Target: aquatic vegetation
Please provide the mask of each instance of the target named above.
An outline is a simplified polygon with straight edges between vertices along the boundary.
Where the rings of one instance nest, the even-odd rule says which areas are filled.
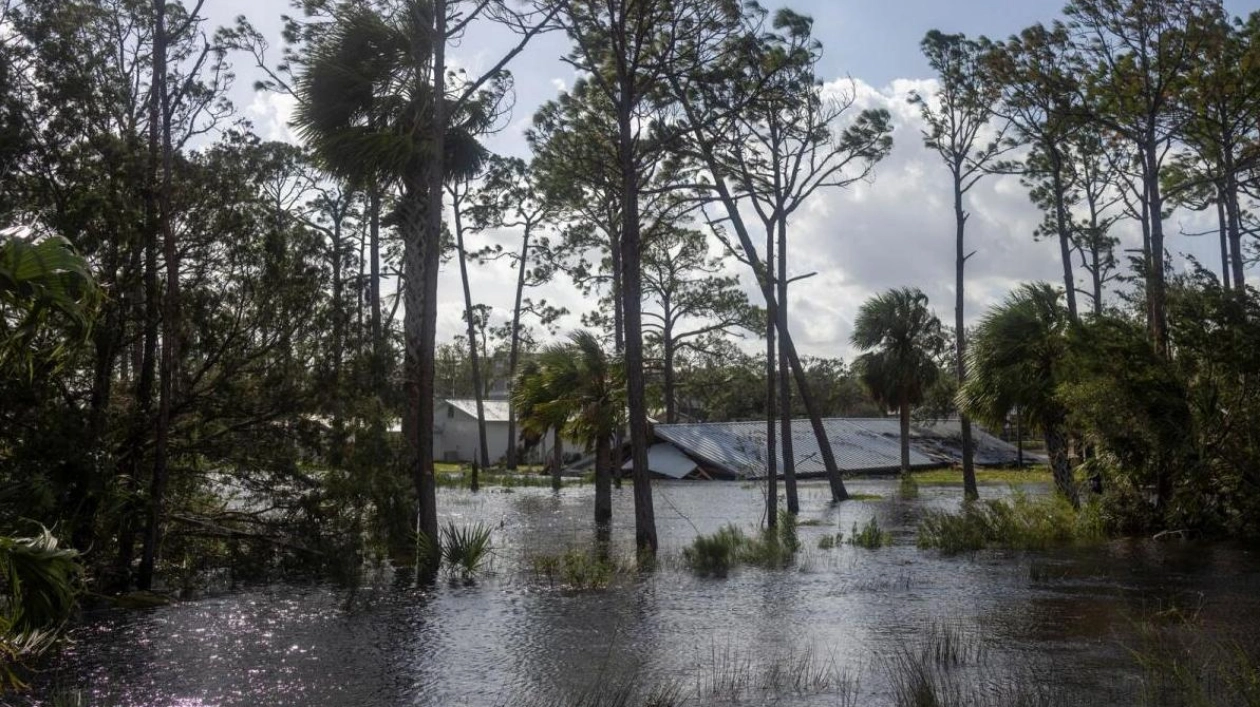
[[[782,568],[790,564],[800,547],[795,516],[781,511],[776,529],[767,528],[754,535],[747,535],[735,525],[725,526],[712,535],[697,535],[690,547],[684,548],[682,555],[684,564],[697,574],[704,576],[724,577],[737,565],[746,564],[768,568]]]
[[[582,590],[603,589],[608,587],[616,577],[629,575],[632,571],[631,567],[603,552],[578,548],[571,548],[561,554],[538,554],[531,557],[529,561],[534,577],[545,579],[552,588],[558,584],[567,589]]]
[[[977,483],[1000,484],[1043,483],[1053,483],[1053,476],[1046,467],[1029,467],[1027,468],[994,468],[976,469]],[[963,485],[962,471],[958,469],[936,469],[912,472],[911,477],[920,485]]]
[[[820,538],[818,544],[818,548],[826,550],[833,549],[843,541],[843,532],[837,532],[839,533],[825,535]]]
[[[481,571],[492,550],[491,538],[492,530],[488,525],[479,522],[469,526],[457,526],[453,521],[446,524],[441,531],[440,555],[447,572],[453,574],[458,573],[461,578],[466,581],[471,579]]]
[[[940,549],[945,555],[979,550],[989,547],[999,547],[1022,550],[1041,550],[1057,546],[1098,542],[1107,539],[1098,501],[1091,501],[1076,510],[1067,499],[1058,495],[1035,497],[1016,491],[1010,500],[990,500],[967,503],[959,512],[929,511],[919,524],[918,547]]]
[[[908,474],[904,474],[899,477],[898,492],[898,496],[904,500],[910,500],[918,498],[919,492],[919,484],[913,475]]]
[[[860,529],[855,521],[847,543],[853,546],[869,549],[876,549],[891,543],[891,535],[880,527],[876,518],[872,516]]]

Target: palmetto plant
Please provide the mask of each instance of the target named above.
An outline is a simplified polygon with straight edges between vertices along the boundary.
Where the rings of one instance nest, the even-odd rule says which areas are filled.
[[[1075,505],[1077,494],[1067,456],[1066,428],[1067,410],[1057,394],[1060,367],[1067,352],[1067,330],[1070,320],[1060,292],[1046,283],[1030,283],[1017,289],[1001,304],[991,309],[981,321],[968,351],[968,379],[959,394],[960,404],[977,419],[994,426],[1003,425],[1008,414],[1018,406],[1021,415],[1043,431],[1057,489]]]
[[[549,430],[562,432],[565,436],[582,441],[596,453],[596,493],[595,516],[598,523],[611,518],[612,437],[623,422],[625,406],[624,372],[620,361],[607,354],[596,337],[586,330],[570,334],[570,343],[551,345],[521,371],[513,393],[515,404],[520,412],[523,437],[539,438]]]
[[[89,330],[98,290],[85,260],[76,253],[64,237],[52,235],[35,238],[24,228],[0,229],[0,371],[22,372],[32,376],[37,366],[55,365],[66,347],[84,339]],[[40,345],[38,340],[50,330],[50,320],[56,316],[69,325],[65,340],[48,348]]]
[[[48,649],[58,638],[62,626],[70,617],[76,605],[81,569],[78,551],[59,547],[56,538],[45,528],[38,535],[31,537],[0,536],[0,631],[0,694],[23,686],[17,667],[24,661]]]
[[[865,352],[854,361],[854,368],[877,402],[900,413],[901,473],[909,473],[909,427],[911,407],[923,401],[926,392],[936,381],[940,373],[936,360],[945,345],[940,322],[928,307],[928,298],[917,288],[901,288],[887,291],[866,301],[860,308],[851,340],[854,345]]]

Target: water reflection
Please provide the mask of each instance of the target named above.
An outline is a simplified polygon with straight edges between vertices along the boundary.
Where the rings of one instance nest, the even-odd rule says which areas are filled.
[[[1131,641],[1134,617],[1161,607],[1194,612],[1208,625],[1233,632],[1253,632],[1260,627],[1260,562],[1242,548],[1130,541],[1030,555],[993,553],[947,559],[914,547],[914,528],[923,509],[956,507],[961,488],[924,486],[916,500],[899,500],[894,481],[857,481],[850,490],[882,496],[882,500],[830,505],[825,485],[809,483],[802,490],[802,519],[819,521],[798,529],[803,549],[796,567],[779,571],[740,569],[727,579],[697,579],[670,562],[606,591],[572,591],[551,587],[521,570],[531,554],[605,545],[615,557],[633,556],[632,489],[614,490],[614,522],[605,532],[593,525],[591,489],[514,489],[512,493],[443,491],[439,506],[456,522],[483,521],[496,527],[494,573],[471,587],[439,585],[424,591],[386,577],[363,586],[349,603],[347,592],[326,586],[274,585],[143,612],[95,611],[74,633],[76,643],[38,680],[42,696],[57,686],[88,689],[92,705],[348,705],[495,706],[613,686],[620,680],[676,680],[693,689],[734,666],[744,666],[754,678],[774,659],[806,652],[860,678],[861,705],[891,704],[887,663],[944,624],[979,640],[987,654],[986,666],[962,673],[977,684],[1017,680],[1044,682],[1095,703],[1124,704],[1136,678],[1125,648]],[[663,553],[677,553],[698,532],[710,533],[729,522],[747,526],[761,515],[761,491],[735,483],[658,483],[656,508]],[[894,545],[873,551],[846,546],[820,551],[817,540],[873,518],[893,533]],[[750,704],[834,704],[834,696],[791,693],[743,696]],[[1008,493],[1004,488],[985,488],[987,497]]]

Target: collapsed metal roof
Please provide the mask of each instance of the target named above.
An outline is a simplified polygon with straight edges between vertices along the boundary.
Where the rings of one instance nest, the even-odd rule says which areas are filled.
[[[753,478],[764,476],[766,464],[766,426],[764,421],[683,424],[658,424],[653,427],[656,438],[669,442],[691,457],[736,475]],[[827,418],[822,423],[840,471],[850,473],[893,470],[900,467],[900,424],[896,418]],[[911,424],[910,468],[933,468],[961,462],[961,428],[957,419]],[[813,430],[808,419],[792,420],[793,456],[797,475],[824,475],[825,469]],[[976,464],[981,465],[1015,464],[1017,448],[972,425]],[[782,447],[776,446],[782,461]]]
[[[509,402],[505,400],[498,400],[484,399],[483,403],[484,417],[487,422],[508,422],[510,413]],[[438,400],[438,404],[445,403],[475,419],[477,418],[476,399],[461,399],[447,398]]]

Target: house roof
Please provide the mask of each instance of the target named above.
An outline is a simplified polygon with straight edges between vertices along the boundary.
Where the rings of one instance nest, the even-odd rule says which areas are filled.
[[[505,400],[483,400],[484,417],[487,422],[507,422],[509,418],[509,402]],[[476,399],[442,399],[440,403],[445,403],[466,414],[473,418],[477,418]]]
[[[681,424],[659,424],[654,427],[655,437],[669,442],[690,456],[738,475],[756,477],[764,474],[766,465],[766,425],[764,421]],[[859,472],[895,469],[900,466],[899,422],[894,418],[831,418],[821,420],[838,466],[842,472]],[[910,466],[914,468],[938,467],[961,460],[960,426],[956,420],[911,425]],[[792,420],[793,457],[797,474],[823,474],[825,470],[818,445],[809,419]],[[984,465],[1015,463],[1016,448],[973,426],[976,463]]]
[[[671,444],[665,443],[657,443],[648,448],[648,467],[650,471],[675,479],[682,479],[698,468],[696,462],[684,454]],[[633,460],[624,463],[622,469],[626,470],[633,469]]]

